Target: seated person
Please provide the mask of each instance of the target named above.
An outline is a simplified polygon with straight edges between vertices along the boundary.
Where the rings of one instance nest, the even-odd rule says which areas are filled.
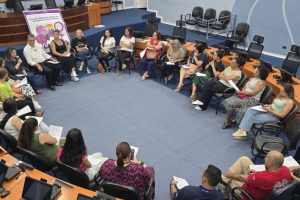
[[[58,149],[58,146],[54,144],[56,144],[57,140],[49,134],[41,132],[42,133],[35,133],[37,128],[38,128],[38,121],[34,118],[28,118],[23,124],[21,128],[20,133],[18,137],[18,142],[21,147],[36,153],[45,158],[52,163],[56,163],[56,157]]]
[[[40,73],[44,73],[48,86],[49,89],[53,91],[55,90],[55,85],[58,86],[62,86],[62,85],[59,80],[59,75],[61,67],[60,63],[55,64],[50,62],[56,62],[57,60],[45,52],[40,46],[35,44],[35,36],[31,34],[30,33],[27,37],[27,44],[24,49],[23,53],[29,65],[36,68]]]
[[[135,42],[135,38],[133,36],[133,31],[131,27],[126,27],[124,31],[124,34],[121,39],[120,42],[119,47],[120,45],[120,49],[117,50],[117,57],[119,65],[119,67],[117,71],[118,76],[119,75],[121,74],[123,69],[126,69],[127,65],[126,67],[125,59],[129,58],[132,55]]]
[[[213,79],[206,82],[201,92],[201,96],[200,96],[199,100],[193,101],[192,104],[195,105],[199,105],[194,108],[199,111],[206,110],[211,99],[214,93],[220,93],[224,92],[227,88],[231,88],[232,86],[227,81],[232,80],[235,84],[240,80],[241,76],[241,68],[244,64],[245,63],[245,59],[238,57],[239,58],[234,58],[232,61],[232,65],[231,67],[227,67],[223,72],[219,73],[218,78],[220,79]]]
[[[100,42],[100,47],[98,52],[96,52],[96,55],[100,64],[101,64],[105,72],[106,72],[110,69],[108,57],[113,57],[115,53],[115,46],[116,42],[114,36],[113,38],[111,29],[106,29],[108,30],[105,30],[104,36],[101,37]]]
[[[152,76],[154,76],[156,64],[156,60],[161,54],[162,49],[163,45],[161,41],[161,36],[159,32],[155,31],[153,34],[152,38],[149,38],[149,40],[146,45],[146,52],[144,56],[141,60],[141,74],[143,74],[142,79],[143,80]]]
[[[247,139],[247,134],[251,129],[252,125],[255,123],[273,122],[280,121],[280,119],[284,118],[292,109],[294,105],[294,89],[292,84],[286,82],[280,90],[280,92],[274,99],[271,105],[264,105],[263,108],[266,111],[259,111],[249,107],[243,117],[238,130],[234,133],[231,135],[236,139]]]
[[[17,55],[17,52],[15,48],[11,47],[10,47],[6,49],[5,66],[8,71],[9,77],[14,80],[21,80],[25,77],[26,77],[29,83],[37,94],[40,94],[36,87],[35,81],[33,76],[29,76],[27,72],[27,70],[23,63],[22,59]]]
[[[219,184],[222,179],[221,174],[222,176],[222,174],[221,170],[216,167],[212,165],[208,165],[207,169],[206,169],[201,177],[201,185],[199,186],[192,186],[190,185],[183,188],[179,190],[177,190],[176,183],[177,185],[176,181],[173,180],[170,185],[170,191],[171,199],[174,200],[183,200],[202,199],[225,200],[224,195],[222,192],[216,190],[216,186]]]
[[[63,163],[72,167],[80,169],[82,172],[86,172],[89,177],[90,180],[92,180],[97,172],[98,172],[102,164],[107,158],[102,157],[102,153],[96,153],[90,156],[92,160],[93,159],[101,160],[96,165],[92,165],[88,158],[87,151],[83,137],[81,131],[78,129],[74,128],[68,131],[65,141],[64,146],[58,149],[57,158],[59,160]]]
[[[32,102],[36,110],[41,110],[42,108],[39,104],[34,98],[34,97],[36,94],[36,93],[30,84],[25,84],[19,87],[14,87],[17,86],[21,81],[17,79],[15,80],[14,80],[9,77],[8,76],[7,82],[12,88],[13,93],[15,96],[18,95],[23,95],[31,98],[32,100]],[[6,64],[5,60],[1,57],[0,58],[0,67],[6,68]],[[37,91],[39,95],[41,92]]]
[[[140,199],[144,199],[144,195],[149,183],[152,177],[154,180],[154,169],[151,167],[147,167],[142,163],[135,158],[133,161],[131,158],[131,148],[127,142],[122,142],[117,145],[116,152],[117,160],[109,159],[102,165],[99,172],[99,176],[105,181],[111,181],[111,182],[123,185],[128,186],[134,187],[137,191],[139,195]],[[154,187],[152,192],[151,190],[152,197],[154,198]]]
[[[25,117],[25,115],[19,116],[17,116],[17,103],[13,98],[9,98],[5,100],[3,104],[3,112],[5,113],[1,113],[1,116],[2,118],[0,122],[0,128],[2,129],[11,135],[18,140],[18,137],[20,133],[20,131],[22,127],[23,121],[24,120],[20,119]],[[46,134],[49,130],[49,128],[45,123],[41,122],[40,123],[38,129],[36,132],[38,133],[42,132],[46,132]]]
[[[59,61],[62,66],[63,70],[67,73],[70,73],[71,70],[71,80],[75,82],[79,81],[78,76],[76,72],[76,59],[72,53],[71,55],[70,49],[69,45],[68,47],[64,40],[60,39],[60,33],[58,30],[54,30],[53,33],[53,37],[55,38],[51,41],[50,48],[52,55]]]
[[[238,159],[228,170],[224,175],[223,181],[226,183],[225,192],[228,195],[231,190],[235,187],[242,187],[253,199],[258,200],[265,200],[268,195],[274,190],[284,187],[290,183],[292,178],[289,168],[283,166],[284,156],[280,152],[276,151],[270,151],[266,156],[264,160],[264,164],[266,170],[258,172],[249,170],[249,166],[255,164],[247,157],[243,156]]]
[[[182,88],[184,84],[184,79],[189,77],[189,76],[193,75],[202,70],[203,65],[204,65],[208,58],[208,55],[204,52],[205,48],[205,46],[201,44],[195,46],[195,50],[191,53],[185,68],[183,65],[180,70],[180,73],[179,82],[175,90],[177,92],[179,92]]]
[[[192,93],[190,97],[192,101],[195,101],[197,98],[197,90],[200,89],[200,91],[203,87],[206,81],[207,81],[212,78],[218,77],[219,73],[220,73],[225,70],[225,66],[221,60],[224,54],[224,50],[222,49],[221,49],[214,52],[214,56],[213,58],[214,60],[209,63],[209,64],[205,66],[205,69],[200,73],[203,73],[207,76],[194,76],[194,77],[192,81]]]
[[[166,61],[162,63],[160,67],[161,69],[161,77],[164,78],[164,82],[167,83],[173,78],[173,73],[174,69],[179,68],[178,63],[184,60],[186,51],[182,46],[179,40],[177,39],[176,39],[172,41],[170,47],[167,52],[166,57]],[[175,64],[167,64],[167,62],[170,62]]]
[[[87,74],[90,74],[91,72],[88,67],[88,59],[87,57],[89,53],[88,45],[86,40],[83,35],[83,33],[81,29],[77,29],[76,32],[76,37],[72,39],[71,43],[71,47],[76,51],[76,55],[80,57],[82,61],[79,67],[79,71],[82,71],[84,66],[86,69]]]
[[[31,111],[28,115],[32,114],[33,115],[40,116],[43,114],[40,112],[36,112],[33,102],[33,99],[29,97],[21,95],[17,93],[15,93],[9,83],[5,82],[8,78],[8,74],[6,68],[2,67],[0,67],[0,102],[3,103],[6,99],[15,97],[14,98],[16,99],[17,108],[20,109],[28,105],[30,107]]]
[[[250,80],[246,83],[241,92],[237,92],[234,96],[228,98],[223,101],[223,104],[227,112],[227,116],[224,123],[223,124],[222,128],[226,128],[232,125],[233,121],[232,114],[235,113],[235,120],[237,124],[241,124],[240,123],[245,113],[248,108],[256,105],[259,104],[261,96],[265,88],[266,83],[265,81],[269,74],[269,70],[263,65],[261,65],[256,68],[253,78],[249,79]]]

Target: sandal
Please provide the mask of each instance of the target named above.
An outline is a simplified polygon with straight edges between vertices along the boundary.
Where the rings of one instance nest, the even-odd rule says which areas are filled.
[[[183,86],[184,85],[180,85],[179,87],[178,85],[174,91],[177,92],[181,91],[181,90]]]
[[[191,102],[192,101],[198,100],[197,99],[197,97],[192,95],[190,97]]]
[[[231,126],[233,124],[226,122],[224,122],[222,126],[222,129],[225,129]]]

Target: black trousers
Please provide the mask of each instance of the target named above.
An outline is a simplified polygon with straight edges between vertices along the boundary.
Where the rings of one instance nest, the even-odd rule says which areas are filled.
[[[46,60],[39,64],[42,66],[42,67],[45,74],[46,80],[48,84],[48,86],[52,86],[57,81],[59,81],[59,74],[61,69],[61,65],[59,64],[54,64],[47,62],[49,60]]]
[[[205,105],[199,106],[203,109],[201,110],[206,110],[211,99],[215,92],[216,93],[221,93],[225,91],[225,89],[230,88],[227,86],[215,79],[212,79],[207,81],[202,89],[201,95],[199,99]]]
[[[25,115],[21,117],[20,115],[21,119],[22,118],[28,115],[34,115],[36,114],[36,110],[35,109],[31,98],[26,96],[25,95],[23,100],[18,100],[16,101],[17,107],[18,111],[19,110],[25,107],[25,106],[29,106],[32,112]]]
[[[102,65],[106,70],[108,66],[109,68],[109,58],[111,59],[113,57],[113,53],[111,52],[106,53],[99,51],[101,52],[97,52],[97,56],[96,54],[98,60]]]
[[[171,75],[172,74],[173,74],[174,69],[178,68],[179,67],[178,64],[175,63],[174,65],[167,65],[165,61],[164,63],[162,63],[160,67],[161,69],[161,77],[164,78]]]
[[[117,50],[117,54],[119,66],[119,71],[122,71],[122,64],[125,64],[125,59],[130,57],[132,53],[132,52],[120,50]]]

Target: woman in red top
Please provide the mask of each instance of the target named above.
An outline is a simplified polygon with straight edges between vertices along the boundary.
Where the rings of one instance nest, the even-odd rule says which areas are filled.
[[[162,48],[162,42],[160,41],[161,35],[158,31],[154,32],[152,38],[151,37],[147,43],[145,56],[142,58],[141,63],[141,71],[143,75],[142,78],[142,80],[144,80],[154,75],[156,62],[156,58],[157,58],[160,56]]]

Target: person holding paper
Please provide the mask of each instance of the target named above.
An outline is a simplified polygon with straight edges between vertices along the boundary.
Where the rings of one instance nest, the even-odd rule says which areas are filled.
[[[206,82],[201,92],[201,96],[200,96],[199,100],[193,101],[192,103],[193,105],[197,105],[195,108],[196,110],[201,111],[206,110],[211,99],[215,92],[216,93],[221,93],[228,88],[229,88],[233,87],[227,81],[231,80],[235,83],[237,83],[241,77],[241,68],[245,63],[245,59],[241,58],[243,57],[237,57],[239,58],[234,58],[232,61],[232,65],[231,67],[227,67],[223,72],[219,73],[218,77],[217,78],[219,79],[213,79]]]
[[[147,80],[145,79],[149,78],[154,75],[155,71],[156,64],[156,60],[161,54],[161,50],[162,52],[163,45],[161,41],[161,36],[160,32],[156,31],[152,34],[154,35],[150,38],[149,39],[146,45],[146,52],[144,56],[141,60],[140,67],[141,68],[142,80]]]
[[[247,139],[247,134],[251,129],[252,125],[255,123],[263,123],[272,121],[273,122],[280,121],[280,119],[284,118],[292,109],[294,105],[294,89],[292,84],[286,82],[280,90],[280,92],[273,101],[272,104],[268,105],[264,105],[263,108],[266,111],[259,111],[252,108],[248,108],[245,114],[242,119],[238,130],[232,134],[233,138],[242,140],[243,139]]]
[[[53,37],[55,38],[51,41],[50,48],[52,55],[59,61],[62,66],[62,68],[66,73],[70,73],[71,70],[71,80],[75,82],[78,82],[79,80],[77,76],[78,76],[76,72],[76,59],[74,55],[70,52],[70,48],[66,43],[64,40],[60,39],[60,33],[58,30],[54,30],[53,33]]]
[[[100,153],[93,154],[91,157],[91,160],[88,159],[87,151],[83,136],[82,135],[81,130],[77,129],[78,128],[74,128],[68,131],[64,145],[58,149],[57,155],[57,159],[58,159],[65,164],[66,164],[72,167],[77,168],[84,172],[86,172],[90,179],[91,181],[95,175],[99,170],[102,164],[107,158],[102,157],[102,154]],[[93,161],[92,158],[96,158],[100,161],[92,165]]]
[[[59,74],[61,67],[62,66],[58,63],[50,63],[52,62],[56,62],[57,60],[45,52],[45,50],[37,44],[35,44],[35,37],[32,33],[27,36],[27,44],[24,49],[23,52],[28,64],[33,67],[39,72],[45,74],[46,79],[48,88],[53,91],[55,90],[54,84],[55,85],[59,86],[63,85],[59,82]]]
[[[206,169],[201,177],[201,185],[199,186],[191,186],[189,185],[182,188],[181,189],[177,188],[178,182],[177,184],[176,180],[172,180],[170,184],[170,191],[171,199],[174,200],[183,200],[202,199],[225,200],[224,194],[220,191],[216,190],[216,186],[219,184],[222,179],[221,177],[222,173],[221,170],[216,167],[212,165],[208,165],[207,169]]]
[[[36,133],[36,131],[38,127],[38,121],[34,118],[28,118],[22,125],[19,136],[18,137],[18,142],[21,147],[36,153],[43,157],[52,163],[56,163],[56,157],[59,146],[54,144],[58,143],[57,142],[56,138],[52,137],[50,134],[41,132],[42,133]]]
[[[257,172],[254,170],[250,170],[250,166],[255,164],[247,157],[245,156],[240,157],[223,175],[223,180],[226,184],[224,190],[226,195],[228,196],[231,190],[235,187],[242,187],[253,199],[258,200],[264,200],[269,194],[275,190],[279,189],[286,186],[290,183],[292,178],[289,168],[283,166],[284,158],[281,152],[275,151],[270,151],[266,156],[264,160],[264,164],[266,170]]]
[[[164,82],[167,83],[173,78],[173,73],[174,69],[179,68],[179,63],[184,60],[186,52],[186,51],[182,46],[179,40],[177,39],[174,40],[169,43],[171,43],[170,47],[167,52],[166,57],[166,61],[162,63],[160,67],[161,69],[161,77],[164,78]]]
[[[202,88],[204,86],[205,82],[212,78],[217,77],[225,68],[225,66],[221,60],[224,54],[224,50],[222,49],[220,49],[214,52],[213,62],[212,60],[208,65],[206,65],[204,70],[202,70],[202,73],[206,75],[204,76],[197,76],[197,73],[194,77],[192,81],[192,93],[190,97],[192,101],[195,101],[197,98],[197,90]]]
[[[135,39],[133,35],[133,31],[131,27],[126,27],[124,31],[124,35],[121,38],[119,46],[120,46],[120,49],[117,50],[117,57],[119,65],[119,67],[117,71],[116,71],[118,76],[119,75],[121,74],[123,69],[126,69],[127,65],[126,67],[125,59],[129,58],[132,55],[135,42]]]
[[[175,90],[173,91],[179,92],[182,88],[184,84],[184,79],[189,77],[200,71],[201,71],[202,67],[206,65],[205,63],[207,62],[208,56],[204,51],[205,50],[205,46],[202,44],[197,44],[199,45],[195,46],[195,50],[191,53],[187,64],[182,66],[180,70],[180,73],[179,82]]]
[[[76,32],[76,37],[72,39],[71,43],[71,47],[76,51],[76,55],[80,57],[82,61],[79,67],[79,71],[82,71],[83,69],[84,66],[86,69],[87,74],[90,74],[91,72],[88,67],[88,60],[87,56],[89,55],[89,51],[87,42],[85,38],[84,37],[83,33],[81,29],[77,29]]]
[[[25,77],[26,77],[30,85],[33,89],[34,90],[32,95],[35,95],[35,93],[40,94],[42,93],[37,89],[34,77],[29,75],[27,72],[27,70],[23,63],[22,59],[17,55],[17,52],[15,48],[14,47],[10,47],[6,49],[5,64],[5,66],[8,71],[9,77],[14,80],[21,80]]]
[[[265,81],[269,74],[269,70],[268,69],[265,65],[261,64],[256,69],[253,78],[249,79],[249,80],[245,85],[242,90],[243,91],[238,92],[233,96],[228,98],[223,101],[223,104],[227,112],[227,115],[222,127],[224,129],[232,125],[233,123],[233,115],[231,114],[235,113],[235,120],[237,124],[241,124],[240,123],[245,113],[248,108],[256,105],[259,104],[261,96],[265,88],[266,83]]]
[[[111,29],[106,29],[108,30],[105,30],[104,36],[101,37],[100,42],[100,47],[98,52],[96,52],[96,56],[99,62],[99,64],[101,64],[105,71],[106,72],[110,69],[108,57],[114,57],[115,50],[115,46],[116,42],[114,37],[113,37]]]
[[[137,191],[141,200],[144,199],[144,194],[149,185],[151,179],[154,181],[154,169],[148,166],[146,167],[143,162],[138,161],[135,157],[132,161],[131,158],[131,150],[130,145],[126,142],[122,142],[117,145],[116,152],[117,160],[109,159],[103,163],[99,171],[99,176],[105,181],[111,181],[111,182],[123,185],[128,186],[134,187]],[[154,188],[151,188],[150,193],[154,199]]]

